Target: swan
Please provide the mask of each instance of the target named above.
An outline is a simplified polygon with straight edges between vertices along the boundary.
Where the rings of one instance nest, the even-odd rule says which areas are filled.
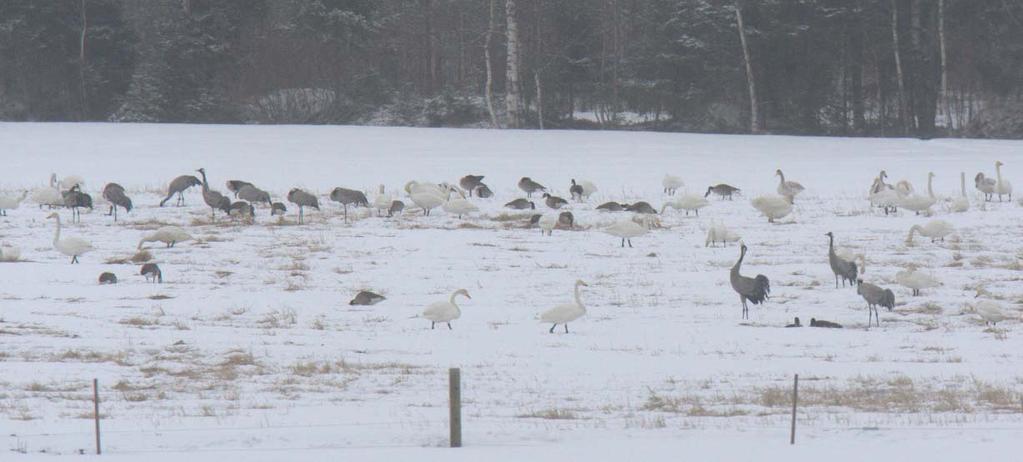
[[[390,194],[385,194],[385,185],[379,185],[379,192],[374,199],[373,204],[373,208],[377,210],[377,215],[380,216],[384,212],[388,211],[392,202],[392,198]]]
[[[95,249],[92,244],[83,239],[75,237],[60,239],[61,226],[61,222],[59,214],[55,212],[50,214],[47,218],[52,218],[56,220],[56,229],[53,242],[53,247],[57,250],[65,255],[72,257],[71,264],[78,263],[78,256],[79,256]]]
[[[976,189],[984,194],[985,201],[990,201],[992,196],[996,190],[997,181],[994,179],[986,177],[983,172],[979,172],[975,177],[975,185]]]
[[[540,319],[543,322],[549,322],[553,324],[549,332],[554,334],[554,330],[558,324],[563,324],[565,328],[565,333],[568,333],[568,323],[578,319],[586,314],[586,308],[582,303],[580,297],[580,287],[584,286],[588,287],[587,283],[581,280],[576,280],[574,288],[574,303],[562,304],[554,307],[542,313]]]
[[[538,221],[539,228],[541,229],[541,235],[545,235],[552,236],[553,230],[557,225],[559,221],[559,215],[554,213],[548,213],[541,216]]]
[[[193,239],[191,235],[183,229],[177,226],[164,226],[149,234],[143,237],[139,242],[137,249],[141,250],[144,243],[157,241],[165,243],[168,248],[173,247],[176,243]]]
[[[690,211],[695,212],[696,216],[699,216],[699,209],[707,206],[711,203],[706,198],[698,195],[689,194],[685,194],[671,201],[666,202],[662,207],[661,214],[663,214],[667,207],[671,207],[677,210],[684,210],[687,216],[689,215]]]
[[[961,172],[961,196],[953,200],[948,208],[949,211],[955,213],[962,213],[968,211],[970,207],[970,203],[965,191],[965,172]]]
[[[68,190],[72,188],[77,185],[81,188],[84,187],[85,183],[84,179],[77,175],[70,175],[63,178],[59,180],[59,185],[62,190]]]
[[[459,289],[451,294],[448,302],[435,302],[428,306],[423,312],[423,317],[431,321],[431,328],[432,330],[437,322],[441,322],[446,323],[450,330],[451,328],[450,321],[457,319],[461,316],[461,310],[455,302],[456,296],[462,295],[471,300],[471,297],[466,289]]]
[[[583,180],[578,183],[582,188],[582,196],[587,199],[594,193],[598,191],[598,189],[595,184],[590,181]]]
[[[14,262],[20,260],[20,249],[9,244],[5,242],[0,246],[0,262]]]
[[[678,189],[684,186],[684,182],[680,177],[669,174],[665,174],[662,183],[664,189],[663,192],[669,195],[674,195]]]
[[[775,219],[779,219],[789,215],[792,211],[792,198],[788,196],[760,196],[751,200],[752,205],[765,216],[768,218],[769,223],[773,223]]]
[[[937,287],[942,284],[932,275],[918,271],[917,265],[910,265],[908,269],[896,273],[895,279],[898,284],[911,289],[914,296],[920,295],[922,289]]]
[[[628,241],[629,247],[632,248],[631,237],[637,237],[649,233],[648,227],[647,227],[628,219],[619,221],[605,228],[603,232],[622,239],[622,247],[625,247],[626,240]]]
[[[905,209],[913,211],[918,215],[923,212],[927,215],[931,215],[930,207],[934,205],[937,201],[932,188],[933,179],[935,176],[933,172],[928,172],[928,195],[925,196],[913,194],[902,196],[898,202],[899,206]],[[896,193],[900,189],[896,187]]]
[[[462,215],[466,215],[472,212],[478,212],[479,208],[474,204],[463,198],[456,198],[449,200],[442,205],[442,209],[449,214],[456,214],[460,220]]]
[[[880,176],[875,179],[868,197],[872,206],[883,208],[886,215],[896,211],[896,206],[899,200],[899,196],[892,186],[884,183],[885,172],[883,170]]]
[[[779,176],[779,184],[777,188],[778,195],[794,198],[797,195],[806,189],[800,183],[792,181],[786,181],[783,173],[780,169],[776,169],[776,176]]]
[[[20,196],[12,195],[4,195],[0,196],[0,216],[7,216],[7,210],[13,210],[18,208],[20,204],[28,195],[28,191],[24,191]]]
[[[728,242],[738,242],[741,238],[739,235],[732,231],[725,225],[721,223],[712,223],[707,232],[705,247],[716,245],[716,242],[722,242],[726,247]]]
[[[922,236],[930,238],[932,242],[939,240],[943,241],[945,237],[951,234],[955,231],[954,227],[946,221],[942,220],[932,220],[922,226],[918,225],[913,225],[910,229],[906,242],[907,245],[912,245],[914,233],[918,233]]]
[[[31,194],[31,201],[37,204],[41,207],[45,205],[52,209],[55,206],[63,206],[64,202],[63,196],[58,188],[56,174],[51,174],[49,186],[35,189]]]
[[[975,303],[972,307],[975,312],[985,321],[985,325],[992,324],[992,325],[1010,318],[1003,310],[1001,304],[996,301],[987,299],[983,299]],[[989,295],[984,287],[979,287],[976,292],[975,298],[979,298],[983,295]]]
[[[995,162],[997,182],[995,188],[995,192],[999,197],[999,202],[1002,202],[1002,195],[1008,195],[1009,202],[1012,200],[1012,187],[1010,182],[1002,178],[1001,172],[1001,168],[1004,164],[1000,161]]]
[[[437,190],[433,190],[429,188],[413,188],[413,192],[411,194],[411,200],[418,206],[423,209],[425,217],[429,215],[431,210],[444,204],[450,196],[449,192],[446,194]]]
[[[909,196],[913,194],[915,190],[910,182],[906,180],[901,180],[895,184],[894,189],[898,194],[900,198],[904,198]]]

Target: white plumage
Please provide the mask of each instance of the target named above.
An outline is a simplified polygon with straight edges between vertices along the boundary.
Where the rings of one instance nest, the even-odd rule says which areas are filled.
[[[738,242],[741,238],[738,234],[729,229],[727,226],[722,223],[712,223],[708,229],[705,243],[705,247],[714,245],[719,242],[726,246],[730,242]]]
[[[56,174],[51,174],[49,186],[37,188],[31,192],[31,201],[41,206],[64,206],[64,199],[58,187]]]
[[[705,197],[691,194],[685,194],[665,203],[662,207],[661,214],[663,214],[667,207],[671,207],[677,210],[685,211],[687,217],[691,211],[695,212],[696,216],[699,216],[699,209],[708,206],[710,203]]]
[[[0,195],[0,214],[5,216],[7,211],[17,209],[22,201],[28,196],[28,192],[24,191],[20,196],[12,194]]]
[[[1008,195],[1008,199],[1012,201],[1012,186],[1010,182],[1002,177],[1001,168],[1004,164],[1000,161],[996,161],[996,176],[997,180],[994,193],[999,196],[999,201],[1002,201],[1002,195]]]
[[[429,215],[431,210],[444,204],[449,196],[449,193],[442,193],[439,189],[425,188],[413,188],[410,196],[412,201],[418,206],[424,210],[424,215]]]
[[[0,246],[0,262],[14,262],[19,260],[21,255],[20,250],[18,247],[11,246],[11,245],[5,242]]]
[[[949,206],[948,211],[955,213],[962,213],[968,211],[970,207],[970,203],[966,194],[965,183],[965,172],[961,172],[961,196],[953,200]]]
[[[622,239],[622,247],[625,246],[626,241],[628,241],[629,247],[632,247],[631,241],[631,237],[637,237],[648,233],[649,231],[647,227],[635,222],[631,220],[621,220],[605,228],[604,232]]]
[[[662,180],[662,184],[664,189],[664,193],[671,195],[674,195],[677,190],[678,189],[684,186],[684,182],[680,177],[669,174],[665,174],[664,178]]]
[[[583,190],[582,194],[584,198],[588,198],[594,193],[598,191],[598,189],[595,184],[590,181],[583,180],[578,183],[582,188]]]
[[[906,242],[907,245],[912,245],[914,233],[918,233],[922,236],[930,238],[932,242],[939,240],[944,240],[944,238],[953,233],[955,229],[951,224],[943,220],[932,220],[922,226],[918,225],[913,225],[910,229]]]
[[[788,197],[791,199],[805,190],[804,186],[797,182],[793,181],[786,181],[783,173],[780,169],[776,169],[776,176],[779,176],[779,184],[777,188],[778,195]]]
[[[140,241],[137,248],[142,249],[143,244],[147,242],[164,242],[168,247],[172,247],[178,242],[191,240],[192,236],[182,228],[175,226],[164,226],[149,234],[144,236]]]
[[[932,184],[934,176],[934,172],[928,172],[928,196],[913,194],[902,196],[898,202],[898,206],[916,213],[917,214],[923,213],[930,216],[930,208],[938,201],[933,192]],[[896,192],[900,191],[897,187]]]
[[[373,207],[377,212],[378,216],[389,211],[391,204],[393,199],[391,195],[386,193],[384,185],[379,185],[379,192],[374,199],[373,203]]]
[[[539,227],[541,230],[541,235],[552,235],[553,231],[557,224],[559,220],[559,216],[554,213],[548,213],[541,216],[538,222]]]
[[[760,196],[751,200],[752,205],[766,217],[771,224],[777,219],[783,218],[791,213],[793,208],[791,198],[786,196],[773,196]]]
[[[84,190],[85,183],[84,179],[77,175],[70,175],[60,179],[59,184],[61,190],[68,190],[77,185]]]
[[[586,307],[581,303],[580,292],[580,286],[588,286],[588,284],[581,280],[576,280],[574,288],[574,303],[569,303],[556,306],[542,313],[540,319],[543,322],[548,322],[553,324],[549,332],[553,334],[555,327],[559,324],[563,324],[565,328],[565,333],[568,333],[568,323],[577,320],[586,314]]]
[[[457,198],[449,200],[442,205],[442,209],[449,214],[455,214],[460,218],[464,215],[474,212],[478,212],[479,208],[474,204],[463,198]]]
[[[459,307],[455,302],[457,295],[462,295],[471,300],[471,297],[466,289],[459,289],[452,293],[448,302],[441,301],[431,304],[424,310],[423,317],[431,321],[431,329],[435,328],[435,323],[440,322],[446,323],[451,330],[450,321],[460,318],[461,312]]]
[[[940,286],[940,283],[933,275],[919,271],[914,264],[906,270],[896,272],[895,279],[898,284],[904,287],[911,289],[914,296],[920,295],[921,290]]]
[[[56,229],[53,242],[53,247],[64,255],[72,257],[71,264],[78,263],[78,256],[82,255],[94,249],[91,243],[80,238],[75,237],[71,237],[60,239],[61,227],[60,215],[55,212],[50,214],[47,218],[54,218],[56,221]]]

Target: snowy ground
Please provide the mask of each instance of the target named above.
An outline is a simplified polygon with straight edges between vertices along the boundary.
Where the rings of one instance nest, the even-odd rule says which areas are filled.
[[[618,460],[641,453],[656,460],[701,454],[726,458],[860,459],[866,454],[935,454],[956,461],[985,450],[997,461],[1023,437],[1023,328],[1020,324],[1023,212],[1016,202],[981,204],[972,187],[972,176],[1002,159],[1006,178],[1023,182],[1023,143],[1006,141],[910,140],[720,136],[610,132],[549,132],[378,128],[51,124],[0,124],[0,195],[43,186],[51,173],[83,175],[98,207],[63,232],[92,241],[97,249],[75,266],[51,248],[54,226],[48,212],[27,203],[0,219],[0,240],[20,248],[23,262],[0,264],[0,441],[6,454],[74,454],[92,451],[91,379],[100,379],[105,452],[128,461],[144,455],[207,460],[242,454],[269,461],[294,455],[389,460],[396,458],[551,460],[574,456]],[[378,183],[395,192],[410,179],[454,182],[467,173],[483,174],[497,197],[476,201],[483,211],[463,220],[436,210],[433,216],[371,217],[364,208],[350,225],[326,195],[335,185],[375,192]],[[317,192],[324,208],[299,227],[292,206],[282,222],[259,209],[255,225],[221,219],[213,225],[197,188],[187,193],[187,208],[157,207],[165,181],[204,166],[215,190],[231,179],[249,180],[281,199],[294,186]],[[881,168],[924,189],[927,172],[934,171],[937,195],[958,195],[960,170],[967,172],[971,211],[934,216],[955,224],[958,233],[943,243],[904,244],[909,227],[930,220],[908,214],[888,217],[869,207],[865,192]],[[729,182],[745,193],[732,202],[715,200],[696,219],[668,210],[660,228],[625,247],[599,229],[624,216],[593,211],[605,200],[664,202],[660,180],[666,172],[682,176],[690,192],[702,193],[711,183]],[[585,204],[569,205],[583,229],[546,236],[525,227],[526,214],[501,208],[522,193],[514,186],[520,176],[529,176],[568,198],[569,179],[594,181],[601,190]],[[835,289],[827,258],[827,230],[835,233],[837,246],[867,255],[865,279],[896,291],[895,311],[881,311],[881,328],[866,329],[866,307],[853,288]],[[771,299],[744,321],[727,276],[739,249],[704,247],[705,228],[714,219],[740,233],[751,249],[742,272],[771,278]],[[147,284],[130,261],[141,235],[165,223],[183,226],[199,239],[168,249],[152,243],[149,250],[164,270],[164,285]],[[807,187],[792,215],[770,226],[748,199],[775,191],[777,167]],[[447,444],[447,367],[462,367],[466,449],[456,455],[439,448]],[[575,279],[590,282],[582,297],[590,313],[565,333],[549,334],[536,315],[548,307],[569,301]],[[453,329],[430,330],[421,309],[462,287],[472,293]],[[988,328],[968,308],[977,286],[984,285],[1016,319]],[[894,274],[913,262],[940,278],[943,285],[916,298],[894,282]],[[115,225],[98,193],[111,180],[128,188],[137,208]],[[800,374],[799,445],[787,447],[792,374]],[[794,316],[838,321],[847,329],[783,329]],[[351,307],[346,303],[360,289],[375,289],[389,299],[374,307]],[[95,280],[102,271],[116,272],[121,284],[100,287]]]

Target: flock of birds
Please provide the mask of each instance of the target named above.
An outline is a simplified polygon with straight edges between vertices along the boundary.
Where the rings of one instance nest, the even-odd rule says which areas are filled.
[[[603,228],[604,232],[621,239],[621,247],[632,246],[631,238],[641,237],[659,224],[658,217],[670,209],[699,216],[699,210],[710,205],[710,195],[732,201],[742,190],[729,184],[710,185],[702,195],[677,192],[684,186],[682,179],[669,173],[661,182],[668,198],[659,211],[646,201],[630,203],[606,202],[595,207],[596,211],[634,213]],[[268,207],[271,216],[284,216],[288,207],[248,181],[228,180],[225,185],[237,200],[210,188],[205,169],[197,169],[201,177],[181,174],[170,182],[160,208],[176,196],[176,206],[184,206],[186,190],[199,185],[204,202],[211,209],[211,219],[215,222],[218,210],[225,215],[254,220],[257,205]],[[460,218],[480,211],[472,197],[487,199],[495,195],[480,175],[465,175],[457,184],[410,181],[404,186],[406,197],[427,217],[437,208]],[[92,197],[83,191],[84,180],[74,175],[59,180],[52,174],[49,186],[16,194],[0,195],[0,217],[17,208],[27,198],[42,207],[71,209],[73,224],[81,221],[81,208],[93,209]],[[863,281],[866,257],[836,252],[833,233],[829,232],[828,260],[838,286],[853,285],[868,305],[868,326],[880,325],[878,307],[895,308],[894,291]],[[918,194],[907,180],[889,184],[884,170],[874,179],[868,194],[870,203],[888,215],[901,208],[930,217],[940,200],[933,192],[934,173],[928,173],[927,194]],[[748,304],[764,304],[770,296],[770,279],[762,273],[750,278],[740,273],[748,248],[738,235],[722,223],[711,222],[707,231],[706,246],[739,242],[740,256],[730,271],[730,285],[740,298],[743,320],[749,317]],[[530,222],[548,236],[557,228],[577,225],[571,211],[561,211],[570,201],[551,194],[545,186],[525,176],[516,184],[526,195],[503,204],[511,210],[538,210],[532,195],[539,194],[549,212],[530,214]],[[342,206],[345,222],[349,221],[348,208],[364,207],[373,210],[377,216],[391,216],[405,212],[406,203],[381,187],[371,203],[364,192],[337,186],[327,196]],[[791,214],[795,198],[806,189],[800,183],[787,180],[780,168],[774,173],[778,178],[777,194],[753,197],[750,204],[772,223]],[[543,312],[539,320],[551,324],[551,334],[559,324],[568,332],[568,324],[587,314],[580,297],[580,288],[589,284],[577,279],[574,288],[574,301]],[[462,315],[455,298],[472,299],[467,290],[459,288],[448,300],[430,304],[421,315],[435,327],[438,322],[448,326]],[[47,217],[56,221],[53,248],[78,264],[79,257],[95,249],[91,243],[79,237],[62,237],[61,216],[55,211]],[[1000,161],[995,163],[995,178],[977,173],[974,185],[987,201],[1012,199],[1012,185],[1002,177]],[[905,243],[912,246],[914,234],[939,242],[956,231],[946,220],[937,219],[911,227]],[[108,214],[117,222],[118,207],[130,213],[134,206],[124,187],[111,182],[103,187],[101,196],[110,206]],[[912,290],[913,296],[940,283],[932,276],[913,267],[895,274],[897,283]],[[138,249],[148,242],[163,242],[168,248],[193,237],[179,226],[164,226],[140,238]],[[289,190],[285,199],[298,209],[298,223],[304,223],[305,209],[320,210],[319,196],[297,188]],[[993,324],[1010,318],[997,302],[986,298],[973,306],[985,323]],[[598,189],[592,182],[571,180],[569,188],[571,201],[586,202]],[[960,173],[961,196],[944,202],[949,213],[961,213],[970,209],[965,187],[965,173]],[[382,295],[364,290],[351,300],[350,305],[373,305],[386,299]],[[146,263],[139,272],[149,280],[162,283],[162,272],[156,263]],[[21,253],[15,246],[0,245],[0,261],[18,261]],[[99,278],[101,284],[117,283],[116,275],[104,272]],[[813,319],[810,326],[841,327],[838,323]],[[978,289],[977,298],[991,295]],[[798,317],[789,327],[801,327]]]

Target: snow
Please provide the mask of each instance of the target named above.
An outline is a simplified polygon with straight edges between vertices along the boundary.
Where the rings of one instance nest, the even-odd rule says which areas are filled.
[[[1023,342],[1020,338],[1021,210],[1016,202],[982,203],[971,187],[969,212],[948,215],[938,202],[933,218],[904,213],[889,217],[868,205],[867,188],[881,169],[920,188],[932,170],[937,195],[959,196],[959,172],[992,174],[999,159],[1007,179],[1018,178],[1023,142],[1013,141],[809,138],[618,132],[452,130],[366,127],[67,124],[0,124],[0,195],[47,185],[50,174],[82,176],[98,207],[67,227],[62,235],[86,238],[97,248],[74,265],[53,249],[51,212],[27,203],[0,218],[0,241],[20,248],[22,262],[0,264],[0,437],[14,460],[91,451],[91,379],[101,382],[105,458],[278,460],[282,458],[561,460],[568,458],[730,459],[861,460],[867,453],[901,460],[927,452],[934,460],[961,460],[984,452],[999,460],[1023,437]],[[231,179],[249,180],[282,202],[289,188],[301,187],[320,196],[322,211],[308,211],[301,227],[292,203],[283,223],[259,207],[254,225],[209,214],[196,187],[186,193],[187,207],[157,207],[166,181],[204,166],[215,190]],[[681,176],[692,194],[722,181],[743,189],[735,201],[712,199],[697,217],[669,210],[656,229],[625,246],[601,229],[629,215],[594,211],[601,202],[646,200],[660,211],[665,173]],[[527,175],[567,199],[570,179],[591,181],[600,188],[587,203],[569,202],[579,230],[556,230],[550,238],[524,226],[531,212],[502,209],[504,203],[524,195],[514,185]],[[462,220],[439,209],[424,218],[401,189],[410,179],[454,183],[466,173],[482,174],[496,197],[471,200],[482,210]],[[865,280],[896,291],[896,310],[881,310],[881,326],[867,329],[865,304],[852,288],[836,288],[827,260],[827,231],[841,249],[867,255]],[[705,248],[706,231],[712,220],[726,225],[750,246],[742,274],[769,276],[772,296],[744,321],[727,276],[739,253],[736,246]],[[337,185],[375,194],[381,183],[409,206],[401,217],[379,218],[363,207],[350,225],[327,195]],[[130,259],[141,236],[163,225],[180,225],[198,239],[167,249],[157,242],[146,245],[163,272],[164,284],[148,284]],[[750,198],[776,192],[778,168],[806,187],[790,215],[771,225],[750,204]],[[448,367],[462,367],[466,448],[447,451],[447,372]],[[589,314],[554,335],[537,319],[542,310],[571,301],[576,278],[590,283],[581,293]],[[474,298],[458,300],[463,317],[433,331],[420,312],[462,287]],[[987,328],[970,307],[981,284],[1002,303],[1012,319]],[[98,193],[111,180],[126,187],[137,208],[114,223]],[[895,283],[895,273],[913,263],[943,283],[917,297]],[[904,242],[910,227],[935,218],[951,222],[958,232],[941,243],[918,237],[912,247]],[[796,447],[787,445],[792,375],[799,373],[801,402]],[[840,322],[846,329],[783,329],[795,316]],[[388,297],[372,307],[349,307],[349,299],[365,288]],[[117,273],[120,284],[100,287],[96,280],[103,270]],[[537,214],[549,211],[536,196]]]

